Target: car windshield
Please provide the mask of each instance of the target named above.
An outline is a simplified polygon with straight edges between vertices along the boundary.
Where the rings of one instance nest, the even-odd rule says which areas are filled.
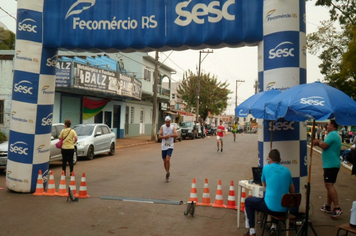
[[[186,128],[191,127],[193,126],[193,122],[182,122],[181,125],[182,128]]]
[[[77,136],[90,136],[93,132],[94,126],[77,126],[73,127],[73,128],[77,134]]]

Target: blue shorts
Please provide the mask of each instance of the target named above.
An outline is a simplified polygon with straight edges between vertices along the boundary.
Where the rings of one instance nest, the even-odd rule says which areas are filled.
[[[170,157],[172,156],[173,149],[168,149],[166,150],[162,150],[162,159],[166,159],[167,156],[171,156]]]

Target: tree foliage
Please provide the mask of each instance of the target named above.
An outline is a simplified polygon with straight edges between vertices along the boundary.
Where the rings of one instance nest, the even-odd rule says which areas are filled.
[[[15,48],[15,35],[12,31],[4,29],[5,28],[0,27],[0,50],[14,50]]]
[[[228,96],[231,92],[228,88],[229,85],[226,81],[222,82],[218,81],[217,77],[209,75],[211,73],[201,73],[200,85],[199,108],[199,115],[204,119],[208,116],[209,112],[212,114],[220,114],[226,109],[227,105]],[[182,99],[186,106],[186,111],[194,113],[196,112],[197,95],[198,79],[198,73],[196,74],[189,70],[183,77],[183,79],[177,90],[178,94],[177,96]]]
[[[355,99],[356,97],[356,85],[355,81],[356,71],[356,60],[355,56],[356,48],[356,33],[355,29],[356,21],[356,2],[347,0],[317,0],[316,5],[329,7],[330,20],[321,22],[321,26],[319,27],[317,32],[309,34],[307,37],[307,43],[309,52],[315,55],[321,51],[319,58],[323,61],[319,66],[326,82],[330,85],[339,89]],[[337,31],[334,24],[337,20],[341,27],[341,32]]]

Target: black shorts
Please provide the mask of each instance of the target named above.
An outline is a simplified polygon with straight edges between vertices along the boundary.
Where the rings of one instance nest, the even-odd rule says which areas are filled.
[[[324,182],[331,183],[335,183],[336,181],[339,170],[339,168],[324,168]]]

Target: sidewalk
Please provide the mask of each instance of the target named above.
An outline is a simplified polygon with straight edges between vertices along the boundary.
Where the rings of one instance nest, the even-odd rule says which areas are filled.
[[[116,149],[118,149],[132,147],[140,145],[150,144],[155,143],[155,141],[151,141],[151,135],[142,135],[140,136],[130,137],[119,139],[117,139],[116,145]]]

